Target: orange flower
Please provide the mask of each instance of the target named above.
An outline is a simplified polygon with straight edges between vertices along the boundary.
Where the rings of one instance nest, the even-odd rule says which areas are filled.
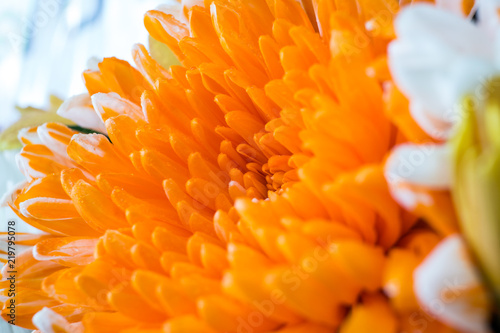
[[[383,175],[383,160],[392,147],[412,135],[424,135],[416,126],[402,133],[394,124],[411,122],[404,99],[394,90],[382,89],[391,85],[386,63],[386,47],[393,37],[392,20],[398,9],[397,1],[375,1],[215,0],[202,6],[184,7],[184,19],[155,9],[146,14],[144,23],[152,36],[168,46],[183,64],[163,69],[140,44],[133,51],[137,69],[122,60],[107,57],[99,65],[99,71],[86,71],[83,76],[94,108],[106,127],[108,137],[102,134],[80,134],[60,124],[49,123],[25,132],[19,164],[29,183],[11,196],[10,204],[19,217],[51,235],[36,240],[33,250],[20,255],[16,262],[18,284],[16,325],[32,328],[31,317],[45,307],[33,320],[42,331],[129,332],[282,332],[390,332],[408,331],[451,332],[419,308],[412,290],[412,271],[441,239],[422,223],[415,228],[416,217],[405,212],[392,200]],[[3,317],[7,318],[7,267],[3,267]]]

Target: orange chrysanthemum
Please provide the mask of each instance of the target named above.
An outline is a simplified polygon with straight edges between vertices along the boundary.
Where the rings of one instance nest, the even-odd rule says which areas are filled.
[[[383,160],[395,143],[426,137],[408,115],[407,101],[393,88],[386,64],[386,46],[393,37],[392,18],[399,9],[398,1],[373,1],[217,0],[185,9],[187,24],[158,9],[146,13],[145,24],[152,37],[168,46],[183,64],[163,69],[140,44],[133,51],[137,69],[115,57],[102,60],[97,71],[86,71],[83,76],[94,108],[104,123],[108,134],[80,134],[60,124],[49,123],[22,133],[24,146],[18,162],[29,183],[13,194],[10,204],[20,218],[49,234],[38,237],[25,235],[24,243],[35,247],[17,258],[17,325],[32,328],[31,317],[46,306],[58,314],[46,317],[54,331],[117,332],[236,332],[327,333],[340,328],[341,333],[370,332],[452,332],[419,308],[412,290],[412,272],[441,237],[393,202],[383,175]],[[6,268],[2,272],[3,316],[8,318]],[[429,210],[425,216],[432,219],[436,212]]]

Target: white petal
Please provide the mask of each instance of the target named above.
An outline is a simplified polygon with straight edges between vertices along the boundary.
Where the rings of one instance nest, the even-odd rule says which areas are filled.
[[[61,327],[69,333],[71,328],[69,323],[64,317],[50,309],[45,307],[34,315],[32,319],[33,324],[43,333],[53,333],[60,332]]]
[[[422,41],[401,39],[394,42],[389,46],[389,66],[395,82],[399,88],[410,100],[412,114],[419,125],[431,136],[436,137],[436,132],[442,132],[444,126],[449,128],[449,124],[434,123],[440,118],[444,118],[448,111],[455,103],[446,92],[449,86],[454,84],[450,79],[450,65],[459,57],[451,50],[442,46],[440,42],[431,39],[427,39]],[[424,113],[415,116],[416,111]],[[428,114],[437,115],[429,118]]]
[[[494,47],[495,66],[500,69],[500,0],[478,0],[478,24],[485,32],[490,38]]]
[[[42,143],[38,135],[36,127],[28,127],[21,129],[18,133],[18,137],[19,141],[23,143],[24,145],[29,144],[40,144]]]
[[[395,148],[386,162],[385,169],[386,176],[394,181],[402,182],[410,184],[438,190],[449,188],[451,183],[451,152],[450,147],[446,145],[428,144],[417,145],[415,144],[401,144]]]
[[[61,199],[46,197],[36,197],[26,200],[22,201],[19,205],[19,209],[21,213],[25,216],[35,218],[37,218],[30,213],[29,209],[31,205],[41,203],[52,204],[56,205],[57,204],[64,204],[68,205],[73,203],[70,199]],[[48,218],[47,218],[43,220],[52,220]],[[58,219],[56,220],[60,220],[62,219]]]
[[[91,129],[103,133],[107,133],[105,127],[103,123],[96,113],[92,106],[91,100],[88,94],[80,94],[72,97],[66,100],[60,107],[56,113],[62,117],[63,117],[72,121],[81,127]]]
[[[485,30],[488,34],[494,33],[498,28],[500,24],[500,14],[497,9],[500,9],[500,0],[477,0],[478,6],[478,15],[479,23],[478,21],[479,26]]]
[[[419,204],[428,206],[433,204],[432,198],[424,191],[420,191],[419,188],[433,189],[437,190],[448,189],[451,183],[451,164],[450,151],[449,147],[444,145],[428,144],[417,145],[415,144],[401,144],[394,149],[385,164],[384,173],[393,197],[397,202],[407,209],[412,210]]]
[[[463,1],[453,0],[436,0],[435,3],[437,7],[444,9],[458,16],[464,16],[465,18],[465,14],[463,13],[462,4]]]
[[[413,100],[410,104],[410,113],[412,117],[415,121],[420,127],[422,129],[433,138],[437,139],[442,140],[449,138],[450,132],[454,125],[448,120],[454,118],[453,116],[457,113],[455,108],[444,108],[440,110],[445,110],[445,113],[439,112],[429,112],[430,109],[426,109],[418,100]],[[435,114],[441,115],[441,117],[436,117]]]
[[[202,0],[183,0],[181,1],[183,6],[189,9],[194,6],[197,6],[204,7],[204,1]]]
[[[500,72],[491,61],[471,56],[464,56],[456,59],[450,66],[448,84],[443,88],[443,92],[449,101],[449,106],[445,109],[444,113],[432,113],[431,116],[443,122],[451,124],[447,132],[444,133],[444,137],[449,138],[455,126],[460,123],[463,116],[461,110],[461,106],[465,96],[474,96],[476,100],[484,100],[486,97],[487,84],[490,79]]]
[[[459,118],[459,106],[465,95],[476,92],[492,74],[498,72],[495,68],[493,60],[494,55],[492,43],[480,29],[465,19],[427,5],[416,5],[404,10],[397,18],[396,25],[398,39],[389,46],[389,65],[396,84],[410,100],[412,115],[424,131],[435,138],[443,139],[448,138],[453,127]]]
[[[476,95],[480,98],[485,97],[482,95],[486,82],[495,76],[499,73],[499,69],[495,67],[493,62],[484,59],[472,57],[460,57],[453,65],[454,70],[450,73],[452,82],[457,82],[452,88],[456,89],[450,92],[453,98],[457,98],[462,96],[466,93],[471,93]]]
[[[96,156],[103,158],[106,154],[99,144],[99,141],[102,135],[98,134],[74,134],[71,140],[71,144],[78,145],[82,150],[82,148],[88,152]]]
[[[416,191],[407,187],[403,186],[403,184],[391,184],[389,187],[392,196],[396,202],[407,209],[411,211],[415,209],[417,205],[422,204],[426,206],[429,206],[433,204],[433,199],[429,194],[421,192]]]
[[[135,120],[141,119],[142,115],[142,109],[138,106],[130,101],[119,96],[117,93],[112,92],[110,93],[96,93],[91,97],[92,103],[97,114],[101,121],[104,122],[102,116],[106,111],[107,108],[118,114],[128,115],[130,117]]]
[[[187,21],[186,17],[184,15],[182,9],[182,5],[180,2],[173,0],[168,0],[163,3],[155,8],[155,9],[171,15],[178,21],[186,23]]]
[[[434,40],[423,37],[426,40],[420,40],[416,38],[410,40],[402,38],[391,43],[388,50],[390,69],[398,86],[407,96],[421,100],[425,100],[427,103],[426,107],[437,109],[444,107],[445,105],[442,101],[439,88],[447,81],[446,73],[446,69],[451,61],[457,56],[455,53]]]
[[[67,153],[67,145],[51,136],[51,129],[46,126],[46,123],[37,128],[37,132],[42,144],[43,144],[48,148],[54,153],[56,154],[64,160],[70,160],[70,159]],[[64,163],[60,158],[56,161]],[[71,138],[67,136],[68,140]]]
[[[491,47],[489,38],[484,34],[482,30],[472,23],[470,20],[460,17],[431,5],[421,4],[418,4],[402,9],[395,22],[395,27],[398,38],[409,39],[416,39],[420,41],[427,39],[440,42],[443,46],[465,55],[469,54],[491,59]]]
[[[45,177],[45,174],[41,172],[35,170],[30,166],[29,159],[20,155],[21,154],[17,154],[15,158],[16,164],[19,171],[25,176],[28,181],[30,181],[36,178],[41,178]]]
[[[465,243],[459,235],[454,235],[445,239],[433,250],[419,267],[414,271],[414,288],[416,296],[425,311],[452,327],[464,332],[472,332],[476,333],[489,332],[488,327],[489,310],[488,303],[488,296],[482,285],[476,269],[473,265],[468,255]]]
[[[94,56],[95,57],[90,57],[87,61],[86,65],[87,69],[94,71],[98,71],[100,70],[98,65],[103,61],[103,58],[99,58]]]

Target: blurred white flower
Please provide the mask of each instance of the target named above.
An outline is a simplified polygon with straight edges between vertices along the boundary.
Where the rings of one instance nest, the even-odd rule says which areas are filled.
[[[468,250],[462,238],[458,235],[453,235],[445,239],[437,246],[414,272],[414,288],[416,296],[425,311],[450,326],[462,332],[479,333],[489,332],[488,326],[489,312],[489,297],[479,277],[479,273],[469,257]]]
[[[449,189],[451,184],[451,157],[446,143],[462,116],[460,112],[461,104],[466,95],[474,95],[478,98],[483,98],[486,83],[494,76],[500,73],[500,22],[499,18],[500,0],[480,0],[476,2],[478,14],[478,23],[454,11],[427,4],[420,4],[409,6],[400,13],[395,22],[397,39],[390,44],[388,52],[389,66],[396,84],[410,101],[410,111],[414,119],[425,132],[434,138],[443,141],[443,145],[435,145],[423,151],[422,145],[410,143],[394,150],[385,167],[385,173],[394,197],[401,204],[409,209],[414,209],[417,204],[429,205],[429,198],[418,191],[419,187],[442,190]],[[410,166],[405,168],[409,160]]]
[[[396,84],[410,100],[410,110],[417,123],[431,136],[438,139],[445,139],[449,137],[454,124],[459,120],[459,103],[467,93],[480,93],[480,86],[495,74],[500,72],[496,59],[500,56],[497,51],[499,41],[491,38],[498,35],[497,27],[482,24],[476,25],[470,20],[434,6],[421,4],[404,9],[395,21],[397,39],[390,44],[388,52],[390,69]],[[481,22],[483,12],[481,4],[492,6],[491,0],[480,2],[479,18]]]
[[[458,131],[460,124],[472,123],[473,117],[465,118],[463,111],[467,100],[483,105],[491,92],[491,79],[500,75],[500,0],[480,0],[476,3],[478,21],[474,22],[456,9],[450,11],[427,4],[414,5],[404,9],[395,21],[397,39],[390,44],[388,52],[389,65],[394,81],[410,101],[410,113],[419,126],[430,136],[441,143],[407,144],[399,146],[392,152],[385,165],[385,175],[394,198],[403,206],[413,211],[418,205],[427,206],[436,205],[429,191],[445,191],[453,189],[453,197],[456,201],[457,178],[456,174],[457,160],[450,139],[459,140],[463,134]],[[483,217],[492,215],[489,210],[481,216],[474,210],[482,208],[462,194],[463,200],[455,203],[463,232],[470,249],[483,265],[479,266],[471,261],[465,243],[459,235],[451,236],[443,241],[429,256],[414,273],[414,287],[419,303],[433,316],[462,332],[488,332],[488,322],[491,306],[488,294],[478,272],[490,272],[492,263],[498,262],[498,251],[491,251],[493,243],[498,245],[498,233],[494,233],[490,221]],[[470,177],[468,187],[463,187],[466,181],[462,178],[462,190],[474,197],[479,196]],[[473,212],[467,221],[463,220],[463,210]],[[488,242],[473,233],[483,236],[489,232]],[[475,170],[468,168],[467,175],[474,174]],[[499,174],[496,168],[491,174]],[[458,227],[453,226],[444,233]],[[499,126],[496,122],[489,126]],[[485,160],[477,160],[478,165]],[[457,166],[465,168],[463,163]],[[465,222],[470,228],[464,228]],[[485,187],[483,183],[476,185]],[[437,206],[441,210],[446,208]]]

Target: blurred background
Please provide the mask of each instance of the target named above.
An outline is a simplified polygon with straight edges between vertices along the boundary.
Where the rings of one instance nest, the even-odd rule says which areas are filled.
[[[0,132],[20,118],[15,106],[46,109],[49,105],[49,96],[54,95],[63,99],[85,91],[80,74],[88,67],[88,63],[106,57],[114,56],[131,62],[131,46],[136,43],[147,45],[147,32],[143,25],[143,14],[166,1],[159,0],[0,0]],[[14,158],[16,151],[0,151],[0,197],[17,183],[23,179],[15,167]],[[8,207],[1,207],[0,212],[0,230],[4,230],[3,226],[10,218],[20,222]],[[0,333],[31,331],[15,328],[0,320]],[[29,226],[22,226],[17,232],[29,231]]]
[[[143,15],[148,9],[152,9],[166,1],[156,0],[1,0],[0,5],[0,101],[0,128],[4,128],[15,120],[16,116],[12,111],[14,105],[39,107],[47,107],[49,95],[54,94],[61,98],[83,92],[84,87],[81,78],[81,72],[87,68],[87,61],[93,57],[99,58],[112,56],[131,61],[130,49],[135,42],[147,45],[147,32],[143,25]]]

